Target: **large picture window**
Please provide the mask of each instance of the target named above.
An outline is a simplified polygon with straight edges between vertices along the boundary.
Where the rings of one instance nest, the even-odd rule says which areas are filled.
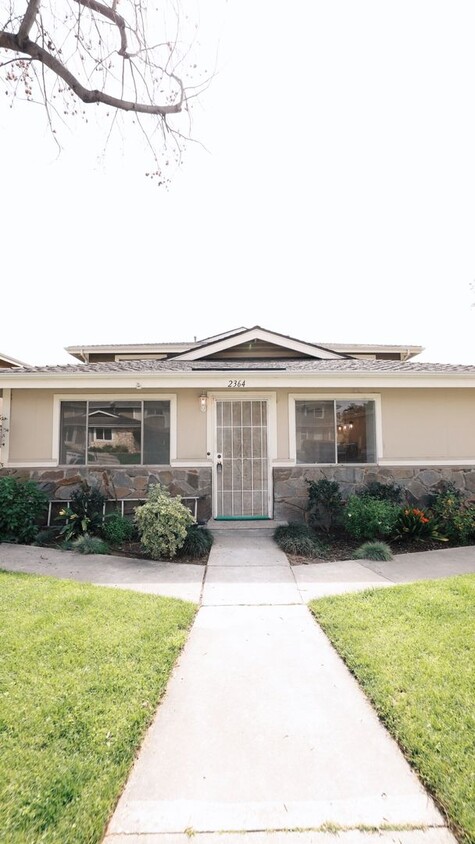
[[[61,401],[60,442],[60,464],[99,465],[170,465],[170,401],[117,400],[107,401],[83,401]]]
[[[301,464],[333,464],[370,463],[376,462],[376,443],[375,402],[371,400],[350,399],[346,400],[297,400],[295,401],[296,441],[296,463]]]

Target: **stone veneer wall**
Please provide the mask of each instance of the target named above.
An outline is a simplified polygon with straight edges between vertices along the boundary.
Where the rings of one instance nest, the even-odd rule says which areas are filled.
[[[183,497],[198,497],[197,520],[207,520],[211,515],[211,468],[181,469],[150,469],[123,465],[119,468],[70,468],[47,469],[25,468],[4,468],[0,470],[0,475],[6,475],[35,481],[51,500],[66,501],[70,498],[73,491],[77,489],[82,480],[87,479],[91,485],[97,486],[108,499],[145,499],[150,485],[158,483],[167,488],[172,496],[179,495]]]
[[[372,481],[393,482],[405,488],[409,501],[415,505],[427,506],[431,494],[437,491],[442,481],[451,482],[469,498],[475,498],[475,466],[457,466],[357,467],[345,466],[316,468],[296,466],[287,468],[274,468],[274,519],[285,521],[303,521],[307,503],[307,480],[317,480],[324,478],[338,481],[345,499],[358,488]],[[171,495],[198,497],[198,521],[208,520],[212,515],[212,484],[211,467],[183,469],[148,469],[144,467],[122,466],[116,469],[68,468],[49,469],[33,468],[0,468],[0,476],[5,475],[36,481],[52,501],[67,501],[84,478],[99,488],[108,499],[145,499],[150,485],[159,483],[168,489]]]
[[[415,506],[427,507],[431,495],[440,489],[441,482],[450,482],[463,492],[466,498],[475,498],[475,466],[415,466],[379,467],[375,466],[361,467],[340,466],[316,468],[302,467],[274,468],[274,519],[285,521],[303,521],[307,503],[307,489],[306,479],[316,481],[323,478],[337,481],[345,499],[358,488],[373,481],[398,484],[406,490],[408,501]]]

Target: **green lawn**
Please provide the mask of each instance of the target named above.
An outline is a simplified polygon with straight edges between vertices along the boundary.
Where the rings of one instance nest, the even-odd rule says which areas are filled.
[[[196,610],[194,605],[176,600],[48,578],[0,572],[0,839],[11,844],[92,844],[101,840],[104,829],[122,789],[136,751],[165,688],[171,669],[185,641]]]
[[[467,575],[439,581],[423,582],[312,601],[310,607],[316,618],[362,686],[389,730],[399,743],[414,769],[445,811],[454,830],[465,844],[475,841],[475,575]]]

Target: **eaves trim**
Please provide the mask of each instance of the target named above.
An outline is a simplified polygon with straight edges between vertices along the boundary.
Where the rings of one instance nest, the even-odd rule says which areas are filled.
[[[341,388],[378,387],[420,388],[424,387],[451,388],[456,387],[475,388],[475,372],[443,373],[420,372],[395,372],[379,371],[372,373],[357,371],[283,371],[279,369],[259,370],[220,370],[171,371],[149,372],[125,372],[47,373],[40,372],[18,373],[9,369],[4,375],[0,374],[0,387],[15,389],[68,389],[76,384],[82,388],[87,384],[93,389],[104,388],[109,390],[116,388],[140,389],[160,388],[161,383],[166,390],[173,386],[196,388],[226,388],[231,380],[246,380],[246,387],[239,390],[229,388],[230,393],[245,392],[256,387],[282,388],[330,386],[337,390]]]

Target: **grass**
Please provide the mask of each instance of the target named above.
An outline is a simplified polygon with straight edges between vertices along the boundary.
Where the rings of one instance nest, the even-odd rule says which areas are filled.
[[[0,838],[9,844],[93,844],[100,842],[146,729],[151,720],[196,611],[195,605],[177,600],[35,576],[0,572]]]
[[[388,561],[393,559],[391,548],[386,543],[379,541],[368,541],[355,550],[352,556],[353,559],[365,559],[375,561]]]
[[[409,761],[447,816],[452,827],[464,844],[475,844],[475,610],[475,575],[466,575],[438,581],[430,581],[349,595],[331,597],[311,602],[311,610],[373,703],[381,718],[400,745]]]

